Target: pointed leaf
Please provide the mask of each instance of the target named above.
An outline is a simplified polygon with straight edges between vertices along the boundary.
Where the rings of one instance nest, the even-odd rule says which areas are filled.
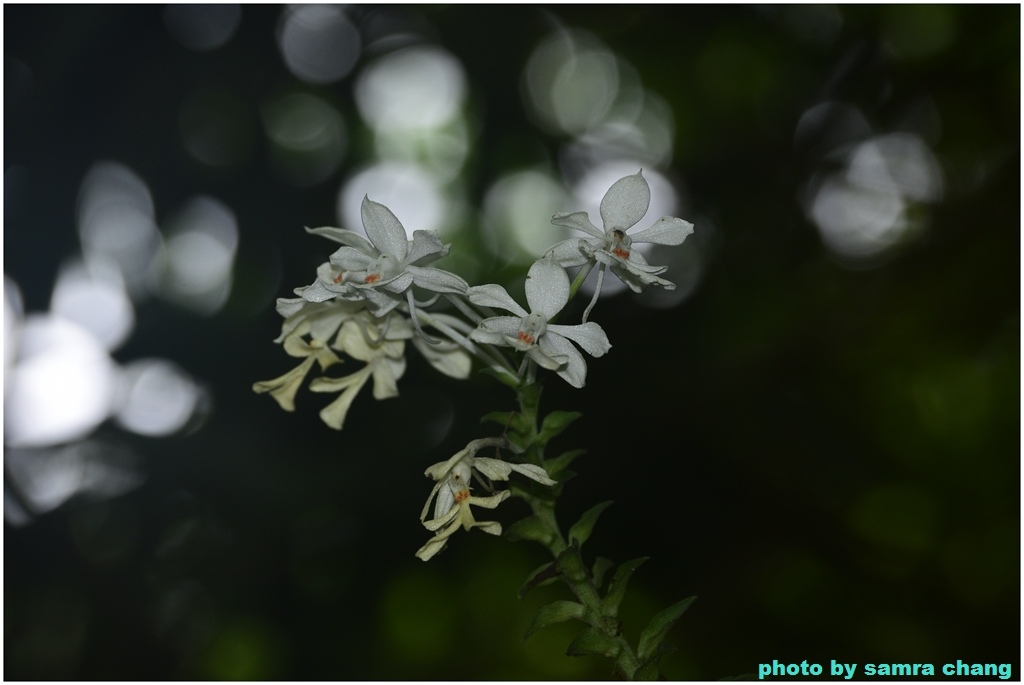
[[[619,566],[609,584],[608,592],[602,602],[602,613],[606,616],[616,616],[619,607],[624,597],[629,580],[633,572],[650,557],[642,557],[624,563]]]
[[[606,508],[612,504],[612,501],[606,501],[593,507],[583,514],[579,520],[570,528],[568,535],[570,543],[580,546],[589,538],[599,516]]]
[[[582,619],[586,610],[582,604],[566,600],[558,600],[541,608],[522,638],[523,642],[535,631],[552,624],[573,619]]]
[[[550,477],[556,480],[560,480],[559,475],[563,473],[569,465],[574,460],[578,457],[586,453],[586,450],[580,449],[565,452],[554,458],[545,460],[545,467]]]
[[[534,515],[520,520],[512,524],[505,532],[505,536],[509,541],[531,540],[546,545],[553,539],[554,535],[547,523],[539,517]]]
[[[518,591],[518,596],[521,600],[530,589],[547,584],[558,578],[554,562],[549,562],[532,571]]]
[[[603,632],[593,627],[589,627],[573,640],[568,647],[566,652],[567,656],[575,656],[594,655],[615,658],[621,649],[621,643]]]
[[[560,434],[567,426],[582,415],[580,412],[572,412],[556,410],[548,414],[544,419],[538,438],[538,442],[542,445],[546,445],[548,441]]]
[[[638,646],[638,657],[641,662],[646,662],[656,655],[660,644],[674,624],[696,599],[695,595],[677,603],[663,610],[654,616],[648,625],[641,634]]]
[[[615,564],[611,560],[604,557],[597,557],[592,568],[592,577],[595,588],[599,590],[603,582],[604,574]]]

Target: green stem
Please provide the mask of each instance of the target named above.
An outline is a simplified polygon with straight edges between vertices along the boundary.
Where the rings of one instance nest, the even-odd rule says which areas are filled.
[[[633,680],[640,666],[636,653],[621,632],[619,621],[613,616],[605,616],[601,597],[590,572],[583,567],[581,562],[576,562],[579,567],[575,572],[558,574],[576,598],[586,609],[585,620],[591,627],[601,631],[616,645],[614,660],[627,680]],[[524,491],[521,496],[529,505],[533,514],[541,521],[549,533],[546,542],[542,542],[556,561],[562,559],[570,547],[557,521],[554,498],[541,498]],[[538,424],[540,388],[535,385],[523,384],[517,391],[524,426],[528,428],[531,439],[530,449],[541,467],[545,466],[544,446],[536,440],[539,434]],[[578,560],[578,552],[569,552]]]

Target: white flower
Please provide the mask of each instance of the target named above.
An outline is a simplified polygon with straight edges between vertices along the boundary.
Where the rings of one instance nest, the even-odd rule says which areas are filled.
[[[649,265],[644,258],[632,245],[643,242],[664,245],[680,245],[693,231],[693,224],[675,217],[662,217],[647,229],[631,234],[626,232],[642,219],[650,206],[650,188],[641,170],[637,174],[620,179],[613,184],[601,200],[600,211],[605,230],[598,229],[590,220],[586,211],[553,215],[552,224],[565,226],[586,233],[591,237],[568,239],[552,247],[546,254],[564,267],[576,267],[595,262],[600,263],[598,287],[587,313],[599,296],[605,269],[609,267],[633,292],[642,292],[648,285],[656,284],[670,290],[676,288],[673,283],[658,277],[667,267]]]
[[[284,349],[290,356],[303,358],[302,362],[292,370],[275,379],[254,383],[253,390],[257,393],[269,392],[285,411],[294,411],[296,393],[315,362],[319,364],[322,371],[342,361],[329,346],[328,341],[345,321],[355,316],[364,309],[363,304],[338,301],[310,303],[300,299],[289,299],[279,298],[277,305],[278,311],[286,316],[281,334],[274,342],[283,342]]]
[[[299,298],[291,299],[280,298],[277,304],[278,311],[286,316],[279,339],[288,355],[304,358],[300,365],[276,379],[255,383],[252,389],[258,393],[269,392],[285,411],[295,411],[295,395],[315,362],[324,371],[344,361],[335,352],[343,352],[354,359],[366,363],[361,369],[344,377],[319,377],[310,382],[309,389],[315,392],[341,392],[340,396],[320,412],[321,418],[332,428],[341,429],[353,400],[369,379],[374,379],[374,398],[383,399],[398,395],[397,381],[404,373],[406,365],[404,357],[405,341],[413,337],[413,330],[409,321],[396,311],[382,318],[374,317],[361,301],[332,300],[312,303]],[[462,368],[457,360],[452,360],[448,351],[439,351],[435,357],[427,359],[443,372],[453,375]]]
[[[408,320],[398,315],[392,315],[383,325],[371,320],[368,312],[364,312],[365,318],[361,320],[347,320],[341,326],[333,345],[336,349],[343,350],[354,359],[365,362],[365,366],[354,373],[343,377],[319,377],[310,382],[309,389],[314,392],[340,392],[339,397],[319,412],[320,417],[330,427],[340,431],[354,399],[369,379],[373,378],[373,397],[378,400],[398,396],[397,382],[404,373],[406,366],[404,355],[405,340],[413,336]]]
[[[447,254],[448,249],[440,240],[436,231],[417,230],[410,241],[402,224],[387,207],[364,197],[361,208],[363,225],[369,240],[350,230],[328,227],[307,230],[343,244],[318,271],[318,279],[313,285],[295,291],[307,300],[320,301],[334,297],[365,300],[374,316],[383,316],[404,301],[408,303],[414,323],[419,331],[411,285],[437,293],[465,294],[468,286],[464,280],[452,273],[426,265]]]
[[[569,280],[564,270],[550,258],[541,258],[530,267],[525,286],[526,298],[532,311],[528,312],[515,302],[503,287],[493,284],[470,288],[468,294],[470,301],[479,306],[502,308],[516,315],[492,317],[482,321],[470,336],[473,340],[484,343],[509,346],[524,352],[538,365],[555,371],[574,387],[581,388],[585,383],[586,363],[582,355],[569,341],[574,341],[595,358],[602,356],[612,347],[602,328],[594,322],[576,325],[561,325],[548,323],[568,302],[570,290]]]
[[[487,446],[504,447],[519,451],[502,438],[485,438],[472,441],[462,450],[446,461],[435,464],[426,470],[424,474],[437,481],[424,505],[420,518],[426,528],[431,531],[439,531],[415,555],[425,562],[443,549],[449,539],[460,527],[466,530],[477,528],[489,534],[500,535],[502,529],[501,524],[495,521],[476,521],[470,506],[477,506],[492,509],[510,496],[509,490],[503,490],[486,497],[476,497],[471,494],[470,481],[475,471],[491,480],[507,481],[513,470],[545,485],[556,484],[541,467],[530,464],[516,464],[493,458],[476,457],[477,451]],[[432,501],[435,502],[433,519],[425,520]]]

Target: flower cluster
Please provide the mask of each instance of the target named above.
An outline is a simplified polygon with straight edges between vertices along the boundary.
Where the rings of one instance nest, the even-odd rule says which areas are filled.
[[[323,227],[306,230],[341,244],[318,269],[314,283],[294,290],[298,297],[278,299],[277,310],[285,318],[278,341],[289,355],[302,360],[294,369],[277,378],[253,384],[257,393],[269,393],[286,411],[294,411],[296,393],[314,366],[325,372],[345,367],[346,357],[363,365],[348,375],[322,375],[309,382],[310,391],[339,395],[319,413],[326,425],[341,430],[354,399],[371,379],[375,399],[394,397],[406,368],[406,344],[410,342],[434,368],[453,378],[469,377],[473,358],[513,384],[533,382],[538,369],[550,370],[576,388],[584,387],[588,367],[582,351],[598,359],[612,348],[603,327],[587,320],[600,295],[606,269],[637,293],[654,284],[671,290],[675,285],[660,277],[668,267],[650,265],[634,247],[637,242],[679,246],[693,230],[692,223],[673,217],[662,217],[646,230],[628,233],[648,212],[651,188],[640,172],[614,182],[599,206],[604,229],[597,229],[584,211],[555,215],[551,222],[587,234],[555,244],[530,267],[525,283],[526,307],[521,306],[500,284],[470,286],[459,276],[430,265],[450,252],[436,232],[418,230],[410,238],[402,224],[387,207],[365,197],[360,210],[365,235],[341,228]],[[513,471],[545,486],[555,483],[541,466],[476,456],[479,450],[489,446],[519,453],[504,437],[476,440],[448,460],[428,468],[425,474],[436,481],[420,519],[433,536],[416,554],[426,561],[443,549],[455,530],[475,528],[498,535],[502,527],[497,521],[476,521],[471,507],[494,508],[511,495],[508,490],[491,491],[491,482],[508,480]],[[597,266],[597,287],[578,324],[557,323],[582,281]],[[490,494],[475,496],[469,482],[475,477]],[[413,288],[429,293],[429,301],[418,301]],[[574,284],[566,269],[578,269]],[[435,503],[433,518],[426,519],[431,502]],[[495,316],[494,308],[509,313]],[[437,305],[453,308],[439,312]]]
[[[436,481],[421,512],[420,519],[426,529],[436,533],[415,555],[423,560],[428,560],[444,548],[448,540],[460,527],[466,530],[477,528],[488,534],[501,535],[502,525],[495,521],[477,521],[473,515],[471,507],[476,506],[493,509],[510,496],[509,490],[502,490],[484,497],[472,496],[470,482],[473,476],[489,487],[489,481],[507,481],[514,471],[544,485],[556,484],[542,467],[532,464],[512,463],[496,458],[476,457],[477,452],[484,447],[508,448],[515,452],[520,451],[502,438],[485,438],[472,441],[463,449],[446,461],[435,464],[428,468],[424,474]],[[434,502],[434,518],[427,520],[426,516],[432,501]]]

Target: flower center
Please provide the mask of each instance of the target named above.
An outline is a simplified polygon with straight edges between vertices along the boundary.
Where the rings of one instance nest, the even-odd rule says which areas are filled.
[[[374,284],[382,280],[391,278],[399,273],[399,267],[396,259],[389,254],[383,253],[367,267],[367,274],[364,279],[365,284]]]
[[[463,489],[454,493],[454,499],[456,503],[461,504],[467,500],[470,496],[470,491],[467,487]]]
[[[531,313],[522,320],[519,331],[517,333],[517,339],[525,346],[531,346],[536,343],[536,340],[543,335],[546,330],[546,322],[542,314],[536,313]]]
[[[625,232],[620,229],[614,229],[611,233],[610,252],[617,257],[627,260],[631,252],[629,248],[631,244],[631,239]]]

